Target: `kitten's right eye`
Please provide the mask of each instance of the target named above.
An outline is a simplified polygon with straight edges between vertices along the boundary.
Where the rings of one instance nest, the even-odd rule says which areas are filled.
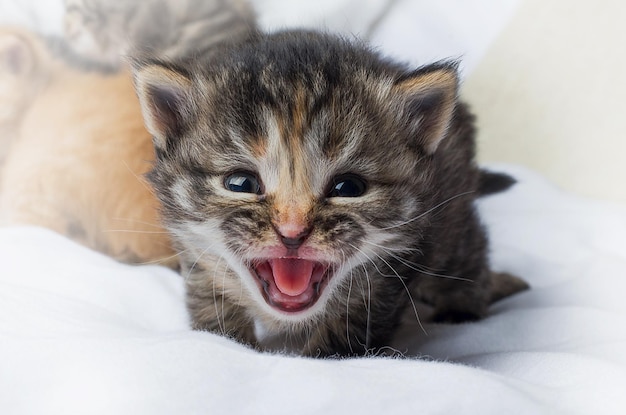
[[[254,174],[242,172],[237,172],[239,173],[234,173],[226,177],[224,184],[225,188],[233,192],[244,193],[248,193],[260,195],[262,194],[261,186],[258,179]]]

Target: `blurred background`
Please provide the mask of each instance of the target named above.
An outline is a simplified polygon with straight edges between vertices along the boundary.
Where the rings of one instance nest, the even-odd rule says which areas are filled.
[[[626,72],[626,55],[623,50],[626,39],[626,4],[617,0],[584,1],[580,0],[437,0],[250,0],[258,14],[261,26],[268,30],[299,26],[322,28],[366,39],[386,54],[416,65],[451,57],[461,59],[464,82],[461,94],[472,106],[478,116],[479,161],[487,163],[501,162],[521,164],[537,171],[565,190],[584,196],[626,204],[626,164],[623,159],[626,152],[626,84],[623,77]],[[0,0],[0,23],[25,25],[41,32],[53,34],[60,32],[63,0]]]

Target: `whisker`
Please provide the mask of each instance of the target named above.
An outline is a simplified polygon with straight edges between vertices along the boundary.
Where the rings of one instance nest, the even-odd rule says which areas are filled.
[[[412,248],[408,247],[392,248],[388,247],[369,241],[365,240],[362,242],[366,242],[370,245],[383,249],[388,252],[410,253],[414,253],[416,252],[420,253],[423,251],[419,248]]]
[[[361,265],[364,271],[366,277],[367,287],[367,299],[365,303],[367,315],[366,322],[366,330],[365,349],[369,348],[371,344],[370,324],[371,304],[371,283],[369,273],[367,269],[363,263]]]
[[[128,233],[147,234],[165,234],[165,235],[169,234],[169,232],[163,231],[144,231],[140,230],[120,229],[110,229],[106,230],[102,230],[103,233],[111,233],[115,232],[122,233]]]
[[[189,249],[177,252],[172,255],[154,260],[137,263],[137,265],[158,265],[165,261],[175,258],[188,251],[188,250]]]
[[[428,334],[423,325],[419,317],[417,309],[415,303],[407,286],[403,279],[391,265],[383,258],[376,254],[395,274],[402,284],[407,294],[413,310],[416,317],[417,322],[424,334],[428,335]]]
[[[350,327],[349,319],[350,303],[350,299],[352,290],[353,280],[353,271],[354,270],[350,269],[350,279],[347,297],[346,306],[346,337],[348,344],[349,349],[351,354],[355,353],[354,352],[351,342],[350,335],[349,327]],[[345,254],[344,256],[344,262],[345,260]],[[343,250],[342,253],[343,255]]]
[[[383,228],[379,228],[379,230],[387,230],[394,229],[399,227],[404,226],[417,220],[439,208],[452,201],[460,197],[475,193],[475,191],[467,191],[469,192],[464,192],[451,197],[440,203],[428,210],[422,213],[416,217],[398,224]]]
[[[411,305],[415,315],[417,322],[424,334],[428,335],[428,334],[423,325],[419,316],[416,305],[406,284],[403,279],[391,265],[381,256],[374,252],[373,254],[376,256],[387,265],[399,280],[402,284],[406,292]],[[381,276],[385,276],[380,270],[377,265],[367,254],[357,247],[351,244],[348,244],[353,248],[365,255],[365,257],[369,260],[379,273]]]
[[[364,242],[377,247],[385,251],[388,255],[397,260],[409,268],[416,271],[429,276],[437,277],[455,280],[469,282],[474,282],[473,280],[461,277],[437,273],[428,269],[427,267],[417,263],[409,261],[395,254],[384,247],[373,243],[368,241],[364,241]]]
[[[210,244],[212,245],[207,246],[198,256],[190,268],[185,277],[185,282],[187,282],[196,266],[198,262],[202,257],[206,253],[212,248],[214,244]]]
[[[220,315],[217,303],[217,297],[215,283],[216,279],[216,275],[214,273],[214,277],[212,279],[213,303],[215,309],[216,317],[216,318],[220,332],[225,335],[225,328],[222,324],[221,320],[220,319]],[[217,272],[219,265],[223,258],[224,257],[220,256],[217,261],[213,272]],[[222,295],[223,297],[223,292]]]
[[[163,226],[163,225],[159,223],[153,223],[137,219],[131,218],[115,217],[111,217],[112,220],[128,222],[132,223],[143,224],[145,225],[160,228],[164,227]]]
[[[146,190],[148,190],[151,195],[154,195],[154,190],[148,183],[146,179],[142,176],[137,175],[137,173],[131,169],[127,162],[123,160],[123,163],[127,169],[140,183]]]
[[[242,280],[238,280],[239,284],[239,288],[240,288],[239,292],[239,296],[236,305],[237,307],[241,307],[242,302],[243,298],[243,285],[241,281]]]
[[[225,317],[225,292],[222,292],[221,299],[221,309],[222,315],[223,329],[223,333],[226,334],[225,331],[226,326]],[[229,268],[225,267],[224,268],[222,275],[222,287],[224,287],[226,282],[226,277],[228,269]],[[219,313],[218,315],[218,322],[219,320]]]
[[[423,268],[418,264],[412,263],[394,255],[389,254],[397,260],[402,263],[406,266],[411,269],[419,272],[425,275],[435,277],[453,280],[468,282],[476,282],[472,280],[467,278],[443,274],[432,272],[428,270]]]

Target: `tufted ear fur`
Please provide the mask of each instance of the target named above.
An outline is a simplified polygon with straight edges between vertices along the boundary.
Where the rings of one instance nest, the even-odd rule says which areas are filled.
[[[155,145],[158,149],[165,150],[167,146],[167,142],[181,133],[184,129],[191,112],[193,100],[191,95],[192,83],[190,79],[179,71],[157,64],[136,67],[134,71],[135,86],[139,99],[146,128],[153,136]]]
[[[400,78],[394,86],[394,92],[399,96],[402,107],[400,111],[402,118],[416,139],[418,145],[424,149],[428,155],[434,153],[441,141],[445,136],[453,115],[457,99],[458,83],[457,69],[455,65],[442,63],[421,68]]]

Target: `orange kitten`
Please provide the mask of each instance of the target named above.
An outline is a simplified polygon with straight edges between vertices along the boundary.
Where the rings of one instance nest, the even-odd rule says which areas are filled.
[[[21,34],[18,54],[28,56],[33,65],[37,64],[41,69],[39,74],[30,78],[44,83],[20,119],[15,133],[16,139],[7,157],[1,182],[0,219],[4,224],[31,224],[49,228],[122,261],[135,263],[154,262],[175,265],[176,261],[168,237],[159,224],[156,201],[143,176],[150,168],[154,157],[150,136],[143,125],[140,109],[129,74],[123,73],[108,76],[74,70],[46,53],[38,37]],[[14,101],[8,99],[2,104],[11,106]],[[2,34],[0,41],[1,46],[7,35]],[[24,98],[18,93],[13,98],[18,100]]]
[[[40,66],[40,57],[43,53],[39,44],[30,41],[31,34],[16,28],[0,28],[0,167],[4,161],[14,137],[14,133],[21,116],[27,106],[32,100],[46,79],[45,73]]]

